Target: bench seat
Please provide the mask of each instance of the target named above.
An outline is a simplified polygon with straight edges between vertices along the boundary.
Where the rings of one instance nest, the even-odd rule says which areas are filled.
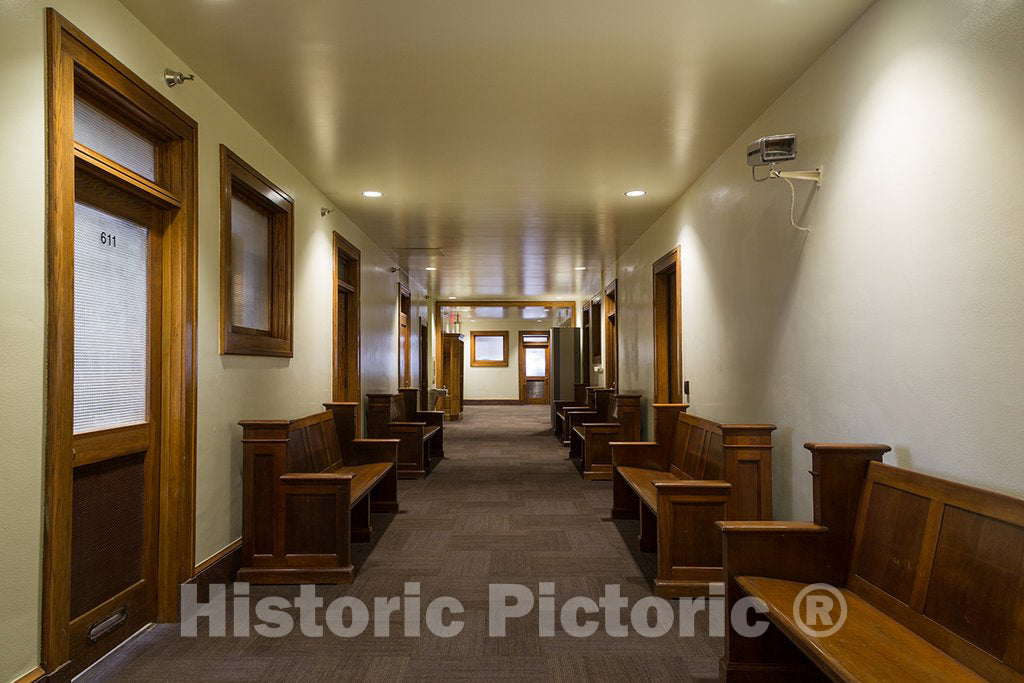
[[[653,512],[657,514],[657,490],[654,482],[661,481],[681,481],[681,479],[670,472],[665,472],[636,467],[618,467],[619,473],[644,504]]]
[[[393,464],[385,462],[376,462],[360,465],[347,465],[339,463],[325,472],[334,475],[349,475],[353,477],[350,488],[352,504],[356,503],[372,490],[376,484],[386,477],[393,468]]]
[[[424,478],[444,455],[443,438],[443,423],[445,412],[418,410],[418,390],[414,388],[401,388],[397,394],[367,394],[367,431],[372,438],[399,438],[398,478]]]
[[[735,581],[748,596],[763,600],[767,607],[769,620],[798,646],[821,670],[834,680],[847,681],[924,680],[949,681],[984,681],[982,677],[953,658],[947,655],[898,621],[886,615],[849,589],[839,589],[847,603],[847,620],[835,634],[825,637],[811,637],[803,632],[793,616],[793,607],[801,590],[809,584],[781,579],[740,575]]]
[[[612,474],[611,442],[639,442],[643,436],[641,396],[637,394],[612,394],[607,401],[606,413],[603,417],[596,411],[567,412],[566,418],[570,424],[569,445],[569,457],[584,480],[611,480]]]
[[[1024,672],[1024,500],[882,463],[882,456],[891,449],[883,444],[810,443],[814,522],[719,522],[726,570],[726,614],[732,614],[743,597],[758,598],[767,609],[767,630],[754,637],[730,627],[719,672],[729,682],[833,679],[845,681],[1023,681]],[[807,618],[808,605],[799,604],[799,616],[793,614],[794,602],[802,588],[825,583],[841,595],[848,608],[843,622],[838,601],[821,600],[816,607],[827,611],[827,619]],[[814,595],[826,598],[834,590],[816,590]],[[839,627],[833,634],[821,633],[834,625]]]
[[[242,564],[236,580],[259,584],[352,583],[355,570],[352,563],[351,542],[368,542],[372,539],[371,513],[398,513],[397,482],[398,439],[358,439],[358,403],[327,403],[324,412],[293,420],[243,420],[243,525]]]
[[[721,542],[715,522],[730,519],[758,520],[771,518],[771,435],[774,425],[724,425],[686,413],[687,404],[654,404],[656,442],[609,442],[612,458],[613,519],[640,519],[640,531],[637,541],[640,551],[657,553],[657,571],[654,583],[655,595],[666,598],[707,596],[724,579]]]

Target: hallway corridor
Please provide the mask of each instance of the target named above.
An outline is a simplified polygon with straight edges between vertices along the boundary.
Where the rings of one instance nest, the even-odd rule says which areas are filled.
[[[565,600],[576,595],[599,599],[606,584],[618,584],[630,604],[652,594],[653,556],[634,551],[638,523],[610,521],[611,482],[583,482],[550,432],[547,406],[469,406],[462,421],[445,424],[446,457],[426,480],[400,481],[400,514],[375,516],[374,543],[356,546],[356,581],[350,586],[317,588],[326,603],[342,595],[353,595],[371,606],[375,597],[402,596],[404,582],[420,582],[423,608],[436,596],[452,596],[465,607],[463,632],[453,638],[438,638],[424,629],[421,637],[403,637],[401,613],[392,614],[390,638],[374,637],[372,624],[359,637],[342,639],[325,630],[322,638],[307,638],[296,629],[285,637],[206,638],[206,620],[200,620],[199,638],[180,638],[177,624],[158,625],[134,639],[84,675],[84,680],[380,680],[502,679],[525,680],[716,680],[722,640],[707,637],[707,619],[697,615],[694,637],[680,638],[675,627],[662,638],[645,638],[631,629],[627,638],[612,638],[601,628],[591,637],[573,638],[556,626],[555,637],[539,637],[536,606],[527,617],[509,620],[507,637],[489,637],[487,622],[488,584],[521,583],[537,595],[539,582],[556,582],[556,617]],[[251,600],[270,595],[296,596],[298,587],[251,587]],[[580,616],[603,621],[603,615]]]

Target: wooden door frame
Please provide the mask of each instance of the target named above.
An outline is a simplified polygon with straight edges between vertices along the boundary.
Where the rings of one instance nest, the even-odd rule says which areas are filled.
[[[433,410],[434,408],[428,405],[429,371],[429,330],[427,322],[422,316],[419,316],[419,359],[420,375],[419,379],[420,399],[419,403],[422,410]]]
[[[655,262],[652,267],[652,295],[655,361],[654,366],[654,403],[671,403],[682,402],[682,355],[681,286],[680,247],[677,245],[669,252]],[[662,349],[660,332],[662,327],[668,325],[668,321],[664,319],[665,295],[659,283],[659,278],[668,270],[675,268],[675,300],[674,313],[676,324],[674,349]],[[664,385],[659,369],[666,360],[672,361],[673,372],[671,372],[668,385]],[[667,360],[663,355],[668,354]]]
[[[361,333],[360,310],[361,304],[360,283],[361,251],[336,231],[332,231],[333,241],[333,258],[332,329],[332,400],[336,402],[352,402],[361,403]],[[355,329],[354,349],[349,345],[344,371],[348,376],[349,392],[347,396],[341,389],[341,374],[342,370],[339,366],[339,350],[338,291],[342,286],[351,291],[355,305],[345,310],[348,318],[346,329]],[[352,281],[348,283],[342,283],[338,269],[339,257],[343,257],[355,264]]]
[[[582,367],[581,381],[586,387],[591,385],[592,366],[591,349],[591,341],[593,321],[592,320],[592,303],[590,299],[581,306],[582,315],[581,330],[581,347]]]
[[[411,299],[411,289],[400,282],[398,284],[399,292],[397,321],[398,325],[398,388],[408,387],[411,383]],[[401,331],[401,317],[404,312],[406,316],[406,322],[408,333],[403,343]],[[403,354],[406,360],[404,376],[402,370],[402,358]]]
[[[525,388],[527,377],[525,373],[525,348],[545,348],[546,358],[545,393],[543,401],[532,404],[542,405],[550,403],[551,385],[551,333],[547,331],[541,331],[519,330],[519,384],[520,402],[527,404],[533,403],[527,399]],[[542,334],[549,340],[544,344],[537,342],[528,343],[523,340],[527,336],[538,336]]]
[[[46,9],[47,172],[47,337],[46,420],[42,632],[41,655],[43,669],[50,674],[69,664],[73,402],[73,246],[76,148],[73,138],[73,96],[79,79],[101,85],[108,97],[145,102],[144,115],[152,118],[152,126],[168,131],[168,139],[159,144],[158,161],[169,188],[139,181],[133,173],[122,177],[127,191],[162,198],[166,208],[162,236],[161,300],[158,304],[162,322],[160,339],[162,382],[159,415],[149,418],[160,422],[158,453],[160,461],[157,549],[156,618],[163,623],[178,619],[178,586],[193,577],[195,537],[196,349],[197,315],[197,123],[53,9]],[[113,172],[121,167],[107,164]]]
[[[605,336],[604,349],[605,386],[610,388],[609,375],[614,374],[613,382],[617,391],[619,387],[618,338],[617,297],[617,279],[611,282],[604,290],[603,312]],[[613,372],[608,372],[610,367]]]

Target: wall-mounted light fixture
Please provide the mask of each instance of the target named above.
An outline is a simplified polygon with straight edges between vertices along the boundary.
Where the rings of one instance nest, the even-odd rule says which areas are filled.
[[[172,88],[178,85],[184,84],[185,82],[194,80],[194,74],[185,74],[182,72],[174,70],[170,68],[166,68],[164,72],[164,79],[167,86]]]
[[[791,223],[794,228],[809,232],[808,228],[798,225],[795,220],[795,187],[792,180],[813,181],[818,189],[822,186],[823,176],[823,165],[812,171],[779,171],[776,167],[777,163],[794,160],[797,155],[797,134],[784,134],[763,137],[749,145],[747,151],[747,162],[751,169],[752,177],[755,182],[762,182],[772,179],[781,179],[787,182],[791,191]],[[756,167],[769,165],[768,175],[762,178],[757,178]]]
[[[331,214],[335,213],[335,209],[328,208],[326,207],[321,207],[320,212],[321,217],[325,217]]]

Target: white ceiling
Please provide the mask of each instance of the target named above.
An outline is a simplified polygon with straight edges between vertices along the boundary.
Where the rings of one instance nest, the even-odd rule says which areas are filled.
[[[294,0],[121,0],[131,10],[374,239],[438,297],[546,297],[581,294],[580,286],[595,287],[599,270],[635,241],[737,135],[863,13],[873,0]],[[623,192],[637,187],[648,191],[646,198],[628,199]],[[360,194],[368,188],[385,192],[381,199],[366,199]]]

